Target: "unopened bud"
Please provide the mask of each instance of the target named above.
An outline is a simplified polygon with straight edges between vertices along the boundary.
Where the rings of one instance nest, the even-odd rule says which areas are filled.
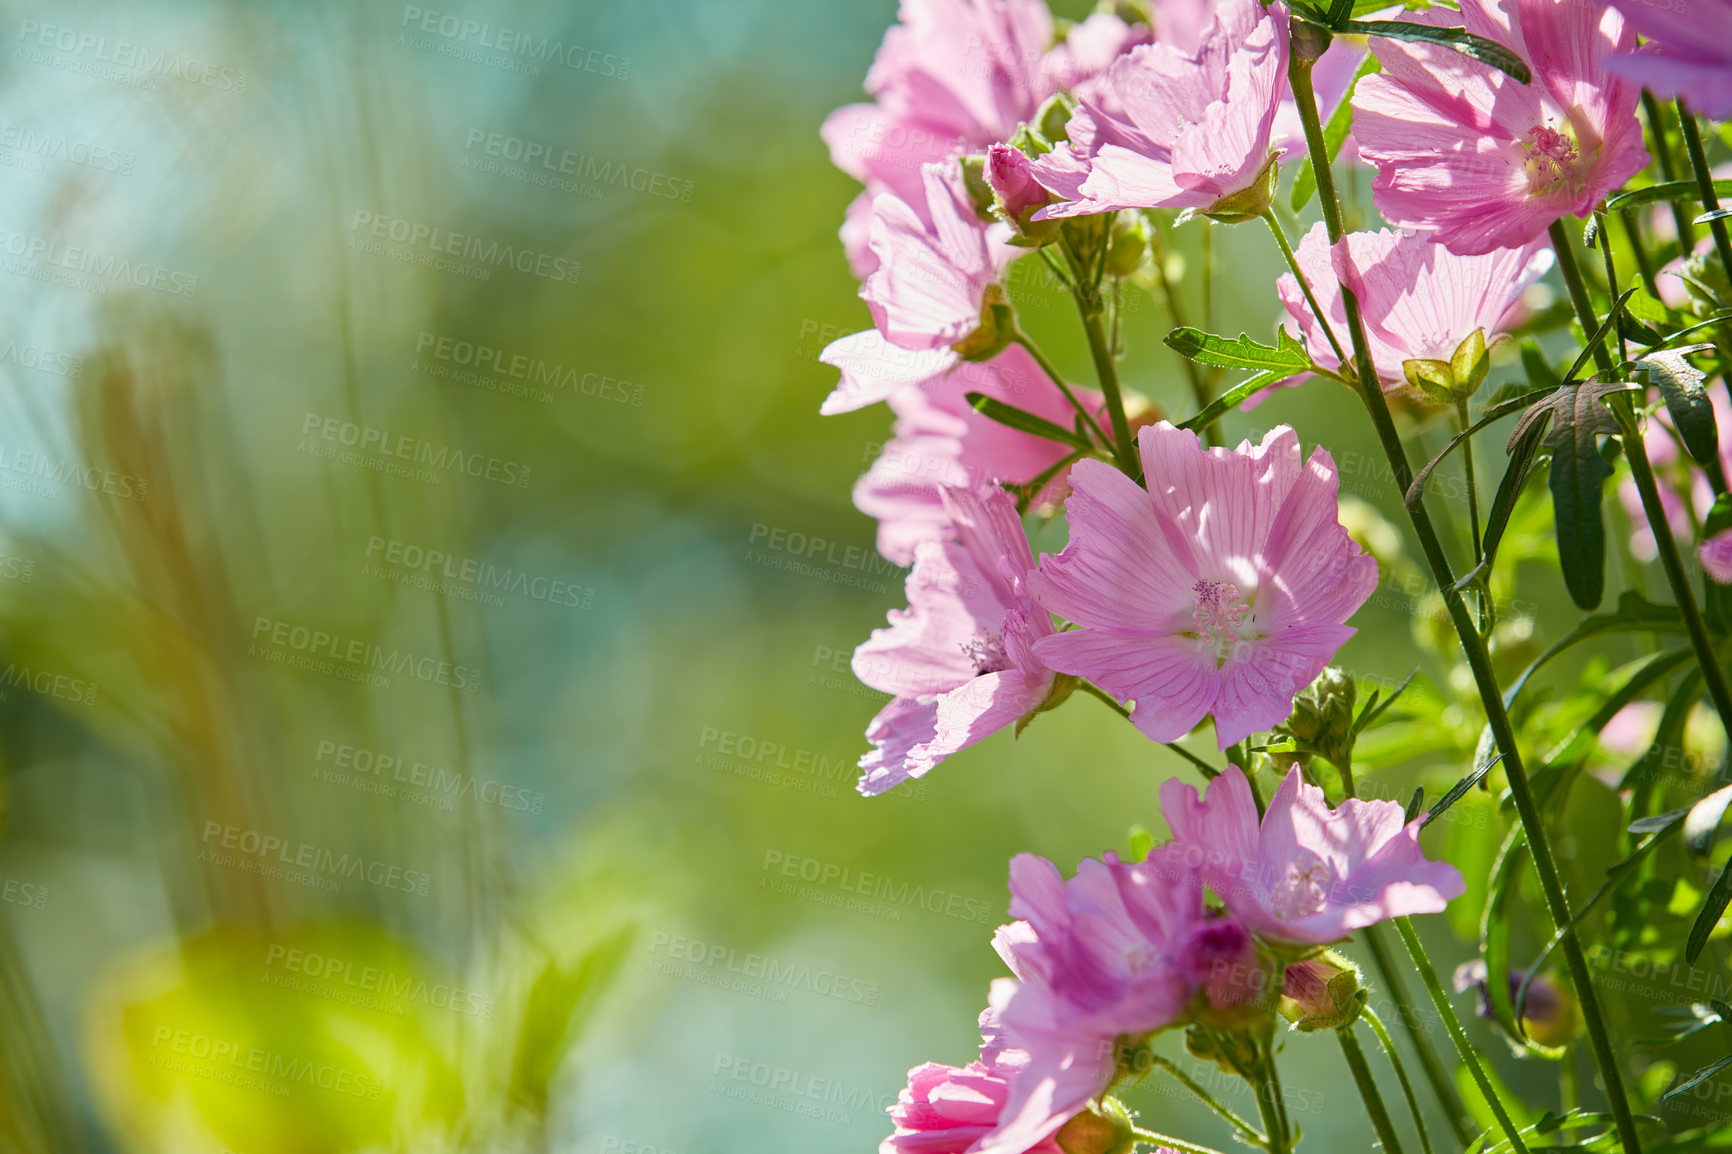
[[[1131,1154],[1136,1144],[1135,1129],[1124,1106],[1116,1098],[1106,1097],[1075,1115],[1057,1132],[1056,1141],[1065,1154]]]
[[[1295,1029],[1305,1032],[1344,1027],[1357,1019],[1366,999],[1357,968],[1345,958],[1331,951],[1325,951],[1313,958],[1289,964],[1284,970],[1280,1011]]]
[[[1315,681],[1295,698],[1293,712],[1289,719],[1276,727],[1276,732],[1291,736],[1338,766],[1350,759],[1354,738],[1353,729],[1357,689],[1351,675],[1336,667],[1327,667]]]
[[[996,215],[1011,225],[1019,244],[1025,247],[1035,247],[1049,242],[1057,236],[1061,225],[1059,221],[1031,221],[1033,214],[1054,201],[1052,194],[1035,179],[1029,157],[1016,148],[1003,144],[994,144],[988,150],[985,160],[985,179],[994,197]]]
[[[1536,976],[1529,984],[1522,1015],[1522,1025],[1529,1040],[1544,1046],[1563,1046],[1575,1036],[1577,1024],[1573,1000],[1568,992],[1545,978]],[[1457,991],[1472,989],[1478,994],[1478,1016],[1495,1022],[1496,1016],[1487,989],[1488,968],[1483,960],[1475,960],[1458,966],[1453,977]],[[1508,988],[1512,1003],[1527,975],[1523,971],[1511,969],[1508,974]]]

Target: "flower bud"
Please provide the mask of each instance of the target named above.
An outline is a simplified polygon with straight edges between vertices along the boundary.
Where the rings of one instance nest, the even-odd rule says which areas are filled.
[[[1056,1134],[1057,1145],[1067,1154],[1131,1154],[1135,1147],[1135,1131],[1126,1108],[1116,1098],[1106,1097],[1072,1117]]]
[[[1529,985],[1522,1020],[1523,1029],[1530,1040],[1542,1046],[1563,1046],[1575,1036],[1577,1024],[1573,1000],[1568,992],[1545,978],[1536,976]],[[1488,971],[1483,959],[1460,964],[1453,975],[1457,992],[1473,988],[1478,994],[1478,1016],[1491,1021],[1497,1019],[1486,988]],[[1523,971],[1511,969],[1508,974],[1508,986],[1512,1003],[1526,977]]]
[[[1108,275],[1121,278],[1133,275],[1143,265],[1148,249],[1145,221],[1140,214],[1120,213],[1114,221],[1106,261],[1105,270]]]
[[[963,179],[963,187],[977,218],[984,223],[992,223],[996,219],[993,212],[994,196],[986,175],[986,158],[981,155],[965,155],[960,158],[959,162]]]
[[[1179,947],[1179,965],[1201,991],[1201,998],[1193,1014],[1209,1024],[1232,1028],[1247,1016],[1266,1016],[1273,979],[1274,963],[1260,956],[1250,932],[1233,917],[1212,917],[1194,926]]]
[[[1325,951],[1314,958],[1289,964],[1284,970],[1280,1006],[1281,1014],[1300,1032],[1340,1028],[1356,1020],[1367,997],[1360,984],[1360,973],[1351,962],[1332,951]]]
[[[1353,728],[1357,690],[1352,676],[1337,667],[1327,667],[1321,675],[1295,699],[1293,712],[1287,721],[1276,727],[1276,732],[1289,735],[1338,766],[1350,759],[1354,739]]]
[[[1031,221],[1033,214],[1056,199],[1035,179],[1029,158],[1016,148],[1003,144],[992,144],[985,157],[985,181],[993,193],[995,213],[1012,226],[1018,245],[1035,248],[1056,238],[1061,226],[1059,221]]]
[[[1194,211],[1222,223],[1241,223],[1260,218],[1269,211],[1274,196],[1279,173],[1278,164],[1279,154],[1272,150],[1263,168],[1245,189],[1219,199],[1207,208]],[[1183,222],[1193,210],[1185,210],[1178,219]]]
[[[1002,286],[993,284],[988,286],[983,296],[979,327],[951,347],[962,359],[972,362],[990,361],[1009,345],[1016,331],[1014,312]]]

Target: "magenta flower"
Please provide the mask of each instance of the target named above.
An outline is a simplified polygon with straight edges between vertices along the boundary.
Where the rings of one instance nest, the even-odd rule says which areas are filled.
[[[1001,489],[985,485],[977,490],[945,489],[942,496],[959,540],[923,543],[915,548],[913,568],[907,580],[908,610],[890,612],[889,623],[856,649],[852,668],[863,683],[896,696],[874,719],[866,735],[876,748],[861,759],[860,791],[870,797],[925,773],[944,758],[1029,715],[1047,699],[1056,677],[1032,652],[1032,643],[1052,632],[1050,617],[1030,600],[1023,586],[1035,563],[1012,498]]]
[[[1074,410],[1025,349],[1014,344],[988,363],[964,362],[939,376],[893,393],[888,402],[897,416],[893,437],[854,488],[855,507],[878,520],[878,551],[897,564],[911,564],[918,543],[952,537],[952,521],[940,494],[944,487],[972,489],[993,482],[1019,484],[1032,481],[1064,458],[1069,449],[1053,441],[1024,433],[980,415],[965,399],[968,392],[980,392],[1065,426],[1072,422]],[[1054,507],[1068,494],[1068,471],[1062,470],[1035,496],[1035,507]],[[1085,404],[1096,407],[1094,396],[1086,390],[1076,390]]]
[[[1248,782],[1234,766],[1209,783],[1202,799],[1192,787],[1172,778],[1161,786],[1162,807],[1181,860],[1200,869],[1205,883],[1221,897],[1231,912],[1265,940],[1299,946],[1321,945],[1344,938],[1353,931],[1389,918],[1442,911],[1449,900],[1465,892],[1465,881],[1453,865],[1426,860],[1418,844],[1419,822],[1405,823],[1403,807],[1395,802],[1351,800],[1331,811],[1320,788],[1306,784],[1296,766],[1279,787],[1260,823]]]
[[[1608,0],[1648,42],[1641,51],[1622,51],[1606,62],[1609,69],[1633,83],[1668,97],[1681,97],[1694,113],[1718,119],[1732,115],[1732,0]]]
[[[980,326],[989,288],[1017,250],[1006,245],[1008,225],[982,223],[968,199],[959,164],[950,162],[924,166],[924,215],[889,192],[874,200],[870,243],[880,263],[861,289],[877,328],[845,337],[829,345],[818,359],[842,370],[841,382],[820,409],[825,414],[844,412],[885,399],[904,385],[936,375],[962,360],[953,347],[967,340]]]
[[[1083,460],[1071,469],[1072,494],[1065,506],[1072,536],[1062,555],[1045,557],[1029,584],[1038,603],[1081,627],[1036,640],[1035,653],[1053,669],[1087,678],[1116,696],[1136,700],[1130,719],[1153,741],[1175,741],[1212,713],[1221,749],[1288,717],[1295,694],[1313,680],[1355,630],[1343,624],[1376,588],[1377,568],[1337,522],[1337,474],[1330,454],[1319,447],[1303,462],[1297,435],[1286,425],[1270,431],[1259,446],[1205,449],[1196,435],[1163,421],[1138,433],[1147,489],[1102,462]]]
[[[889,1112],[896,1129],[881,1143],[880,1154],[962,1154],[995,1129],[1009,1094],[1011,1070],[996,1068],[977,1060],[962,1069],[928,1062],[911,1070],[907,1086],[900,1092],[897,1104]],[[1015,1154],[1063,1154],[1062,1150],[1050,1136],[1019,1150]]]
[[[998,1129],[978,1146],[979,1154],[1012,1154],[1051,1134],[1109,1085],[1117,1066],[1114,1041],[1119,1034],[1145,1035],[1179,1020],[1199,988],[1199,977],[1213,972],[1221,949],[1237,950],[1205,916],[1197,871],[1183,867],[1170,847],[1160,847],[1141,863],[1123,863],[1113,854],[1080,862],[1076,876],[1067,882],[1050,861],[1025,853],[1011,860],[1011,916],[1021,920],[1000,928],[994,943],[1019,980],[995,982],[994,995],[1008,1044],[1026,1053],[1026,1063],[1014,1078]]]
[[[1384,388],[1406,385],[1403,363],[1414,358],[1448,362],[1460,344],[1479,329],[1488,343],[1514,324],[1520,295],[1549,269],[1554,258],[1540,241],[1517,249],[1497,249],[1481,255],[1461,256],[1423,236],[1387,230],[1349,234],[1332,247],[1320,222],[1304,236],[1295,254],[1343,349],[1351,347],[1340,285],[1351,288],[1360,302],[1373,359]],[[1284,274],[1277,282],[1278,293],[1315,362],[1331,369],[1340,364],[1293,275]]]
[[[1461,0],[1461,15],[1468,31],[1504,44],[1528,62],[1534,78],[1529,86],[1443,46],[1376,39],[1373,48],[1384,70],[1363,80],[1354,95],[1355,129],[1362,157],[1377,167],[1373,200],[1384,217],[1397,226],[1425,231],[1457,253],[1476,254],[1527,245],[1563,216],[1583,216],[1648,162],[1635,110],[1640,87],[1607,70],[1608,54],[1635,47],[1634,33],[1617,13],[1589,0],[1506,0],[1503,10],[1483,0]]]
[[[1043,208],[1036,220],[1135,208],[1166,207],[1215,211],[1223,201],[1259,184],[1271,158],[1271,131],[1284,82],[1288,46],[1286,9],[1278,4],[1266,9],[1256,0],[1228,0],[1217,7],[1198,47],[1190,53],[1168,42],[1139,46],[1118,59],[1102,77],[1078,90],[1079,106],[1067,125],[1069,141],[1034,163],[1036,175],[1066,202]]]
[[[1732,530],[1726,530],[1709,538],[1700,545],[1697,552],[1698,559],[1704,570],[1715,582],[1724,585],[1732,584]]]

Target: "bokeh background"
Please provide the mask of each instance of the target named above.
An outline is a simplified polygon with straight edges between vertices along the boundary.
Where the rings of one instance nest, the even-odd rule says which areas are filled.
[[[884,409],[819,420],[825,343],[869,324],[834,234],[856,186],[830,166],[816,128],[858,89],[894,4],[749,0],[536,0],[419,6],[374,0],[0,3],[0,798],[0,1148],[10,1153],[550,1150],[624,1154],[871,1149],[911,1064],[969,1059],[990,980],[1008,857],[1034,849],[1065,868],[1161,826],[1155,794],[1184,765],[1086,697],[951,760],[925,780],[869,802],[852,790],[863,727],[884,699],[854,683],[846,656],[904,598],[848,491],[889,435]],[[1399,508],[1347,398],[1309,387],[1225,422],[1233,440],[1287,420],[1335,451],[1362,533],[1396,558],[1401,546],[1370,510]],[[1173,241],[1187,307],[1222,331],[1270,332],[1276,264],[1263,233],[1213,226],[1215,284],[1203,300],[1201,224]],[[1435,622],[1409,569],[1389,573],[1340,660],[1370,685],[1399,683]],[[1437,663],[1407,706],[1462,736],[1404,751],[1399,721],[1371,787],[1387,798],[1459,776],[1475,737]],[[1334,1046],[1294,1036],[1288,1104],[1322,1149],[1363,1140],[1364,1119]],[[1165,412],[1189,411],[1161,309],[1146,293],[1127,316],[1128,380]],[[1025,324],[1077,380],[1088,368],[1068,299],[1034,275],[1013,289]],[[1149,1125],[1225,1144],[1217,1121],[1152,1083],[1130,1094]],[[1477,797],[1427,840],[1439,853],[1456,838],[1478,893],[1495,825]],[[1478,929],[1471,894],[1454,919],[1430,919],[1442,964],[1466,958]],[[1572,617],[1540,563],[1515,625]],[[1504,1060],[1502,1044],[1472,1025],[1510,1079],[1543,1098],[1555,1075]]]

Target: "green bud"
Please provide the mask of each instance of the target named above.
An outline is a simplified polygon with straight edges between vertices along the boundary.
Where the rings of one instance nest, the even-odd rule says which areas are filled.
[[[1295,19],[1291,23],[1291,51],[1294,60],[1307,67],[1321,59],[1331,43],[1331,33],[1326,29],[1303,20]]]
[[[1419,390],[1429,399],[1441,404],[1454,404],[1456,381],[1450,362],[1431,359],[1411,359],[1403,362],[1404,374],[1408,383]]]
[[[985,155],[967,155],[960,158],[964,187],[976,215],[983,223],[995,223],[998,218],[993,211],[995,197],[985,175]]]
[[[1077,687],[1079,680],[1076,676],[1067,674],[1057,674],[1046,698],[1032,710],[1017,720],[1014,733],[1018,737],[1025,727],[1039,714],[1055,708],[1064,703]]]
[[[1451,358],[1450,365],[1457,394],[1464,398],[1474,396],[1489,374],[1490,361],[1483,328],[1476,330],[1458,346]]]
[[[1357,689],[1352,676],[1337,667],[1327,667],[1315,681],[1295,698],[1293,713],[1287,721],[1275,727],[1275,732],[1290,735],[1338,766],[1351,758]]]
[[[1133,275],[1143,264],[1148,248],[1144,220],[1138,213],[1120,213],[1113,225],[1106,263],[1107,275],[1123,278]]]
[[[1055,1141],[1066,1154],[1132,1154],[1136,1143],[1134,1126],[1125,1107],[1116,1098],[1106,1097],[1077,1114],[1058,1131]]]
[[[1074,110],[1074,102],[1062,92],[1049,98],[1036,112],[1031,125],[1045,141],[1047,147],[1041,151],[1050,151],[1052,146],[1068,140],[1068,122]],[[1031,157],[1037,154],[1028,152]]]

